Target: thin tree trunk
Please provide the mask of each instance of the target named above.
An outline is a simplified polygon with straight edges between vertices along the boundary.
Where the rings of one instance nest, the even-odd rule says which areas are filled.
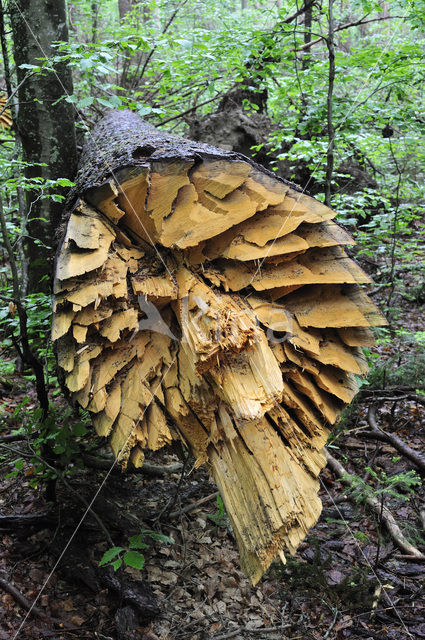
[[[51,44],[56,41],[66,41],[68,37],[64,0],[18,0],[10,5],[10,10],[18,84],[22,82],[18,93],[19,105],[17,125],[22,144],[26,178],[31,179],[41,177],[45,179],[74,178],[77,158],[76,149],[74,114],[72,105],[59,98],[73,93],[71,70],[64,64],[56,64],[53,72],[31,75],[23,83],[27,70],[20,65],[40,65],[40,58],[53,56],[58,52]],[[29,261],[29,292],[49,290],[48,277],[51,271],[51,261],[55,232],[59,223],[63,206],[60,202],[55,202],[50,198],[40,197],[40,193],[27,192],[27,209],[29,213],[27,250]],[[54,193],[65,194],[65,190],[55,188]]]
[[[98,21],[98,11],[99,9],[98,2],[93,1],[91,4],[92,29],[92,42],[95,43],[97,39]]]
[[[311,36],[312,21],[313,9],[313,5],[309,3],[306,7],[304,15],[304,45],[308,45],[311,41],[312,37]],[[303,56],[301,66],[303,70],[307,69],[310,63],[311,57],[308,53]]]
[[[333,122],[333,96],[335,76],[335,62],[334,39],[334,28],[333,5],[333,0],[329,0],[328,36],[327,41],[329,60],[328,89],[327,102],[327,111],[328,141],[326,174],[325,193],[325,204],[330,206],[331,194],[331,184],[333,175],[334,159],[334,136],[335,134]]]

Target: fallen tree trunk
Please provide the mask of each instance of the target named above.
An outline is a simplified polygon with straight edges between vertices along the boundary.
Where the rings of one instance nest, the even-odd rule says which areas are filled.
[[[121,464],[143,465],[145,447],[155,450],[178,438],[190,448],[198,465],[205,463],[215,479],[229,515],[240,550],[242,566],[255,584],[277,554],[293,553],[321,512],[317,476],[325,464],[324,447],[330,428],[358,390],[354,376],[368,370],[359,347],[374,342],[369,327],[386,322],[359,286],[370,280],[343,249],[353,239],[332,220],[335,212],[241,155],[192,142],[156,130],[129,112],[111,112],[94,130],[84,152],[75,195],[56,262],[54,339],[67,390],[82,407],[91,411],[97,433],[110,439],[111,448]]]

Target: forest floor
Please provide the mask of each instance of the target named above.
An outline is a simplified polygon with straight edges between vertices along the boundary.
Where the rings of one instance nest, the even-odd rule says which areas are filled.
[[[425,560],[401,549],[382,524],[387,506],[411,544],[425,554],[425,490],[420,484],[407,486],[414,479],[409,471],[421,471],[399,449],[370,435],[375,407],[378,426],[388,434],[396,434],[415,453],[423,453],[425,430],[424,386],[425,358],[413,336],[425,336],[424,295],[405,295],[409,291],[420,291],[420,284],[404,274],[403,295],[395,294],[392,303],[398,310],[390,335],[373,350],[377,357],[370,380],[337,429],[328,449],[355,479],[356,491],[349,494],[329,466],[321,475],[322,516],[296,554],[284,565],[277,561],[254,588],[240,570],[235,540],[215,487],[203,469],[169,472],[159,475],[108,473],[88,467],[66,477],[66,485],[58,480],[56,505],[45,502],[43,490],[32,486],[34,472],[28,440],[7,441],[4,437],[18,427],[16,408],[24,396],[31,398],[24,411],[31,412],[37,401],[28,379],[13,373],[0,378],[1,413],[0,524],[0,640],[96,638],[100,640],[300,640],[407,639],[425,638]],[[144,533],[146,563],[142,570],[127,567],[116,572],[97,565],[104,552],[113,545],[127,546],[129,537],[143,530],[158,532],[172,538],[173,544]],[[148,458],[153,465],[173,465],[180,460],[174,452],[160,452]],[[376,515],[365,506],[365,491],[377,499],[381,508]],[[22,458],[21,469],[11,475],[11,461]],[[97,495],[93,506],[97,519],[85,507]],[[98,449],[95,455],[107,457],[106,449]],[[36,600],[36,605],[28,616],[28,607]]]

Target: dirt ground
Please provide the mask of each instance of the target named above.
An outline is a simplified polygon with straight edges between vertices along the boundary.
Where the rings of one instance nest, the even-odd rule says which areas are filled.
[[[34,469],[29,460],[31,443],[26,440],[7,441],[3,438],[18,426],[13,413],[23,395],[34,397],[32,386],[24,377],[13,374],[0,381],[2,412],[0,487],[0,640],[95,638],[102,640],[282,640],[425,639],[425,601],[424,560],[400,548],[381,522],[388,507],[407,539],[420,552],[425,553],[425,513],[423,485],[412,485],[410,493],[403,482],[406,472],[420,470],[405,453],[384,441],[370,437],[370,406],[376,407],[376,422],[388,434],[395,434],[418,455],[424,452],[425,408],[420,368],[421,350],[393,332],[391,339],[376,347],[377,367],[388,361],[389,377],[376,375],[372,385],[365,387],[329,444],[329,451],[357,480],[357,486],[369,486],[382,508],[375,514],[365,504],[365,493],[349,494],[329,466],[321,475],[322,516],[294,557],[284,565],[276,561],[255,588],[240,571],[236,544],[228,519],[216,494],[216,488],[203,469],[193,470],[189,459],[184,467],[158,476],[104,471],[87,466],[66,478],[66,485],[58,480],[56,505],[45,501],[43,488],[32,488]],[[127,546],[129,537],[145,529],[171,537],[173,544],[156,539],[145,532],[145,564],[142,570],[126,567],[115,572],[98,564],[104,552],[113,545]],[[398,317],[392,326],[413,332],[425,331],[423,301],[397,296]],[[155,466],[182,464],[177,451],[160,451],[148,459]],[[22,470],[12,477],[10,461],[23,456]],[[111,458],[104,447],[92,452],[110,466]],[[93,506],[97,519],[86,506],[96,497]]]

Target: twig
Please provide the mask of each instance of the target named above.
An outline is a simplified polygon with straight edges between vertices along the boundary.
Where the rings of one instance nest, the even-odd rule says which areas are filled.
[[[335,625],[338,618],[338,614],[339,612],[337,608],[334,611],[334,615],[333,619],[330,624],[322,640],[327,640],[327,639],[329,636]]]
[[[0,436],[0,443],[2,442],[4,443],[21,441],[26,439],[28,437],[24,434],[6,434],[8,435],[4,435]]]
[[[180,9],[184,7],[187,4],[188,0],[183,0],[176,8],[169,19],[164,28],[161,35],[164,35],[167,31],[171,25]],[[143,77],[147,67],[152,57],[156,50],[157,46],[158,45],[154,45],[147,57],[143,65],[139,78],[139,80]]]
[[[51,617],[36,606],[32,606],[32,603],[12,584],[5,578],[0,576],[0,588],[11,595],[25,610],[30,611],[30,613],[46,622],[49,622],[70,630],[78,630],[78,628],[60,620]]]
[[[219,495],[218,491],[207,496],[202,498],[196,502],[189,505],[181,509],[171,512],[168,517],[173,518],[177,517],[182,514],[188,513],[194,510],[201,505],[211,501]]]
[[[382,521],[385,525],[391,537],[398,547],[407,554],[415,557],[416,559],[425,560],[425,555],[409,542],[402,533],[391,512],[385,505],[381,509],[381,502],[375,497],[369,496],[365,496],[365,501],[374,513],[380,516],[382,510]],[[327,463],[344,485],[351,486],[350,474],[346,470],[341,463],[334,458],[328,451],[326,451]]]
[[[4,244],[8,255],[12,276],[13,295],[15,300],[18,314],[20,331],[20,339],[23,359],[33,370],[36,380],[36,389],[37,397],[41,407],[43,420],[47,417],[49,409],[49,401],[45,382],[43,365],[39,359],[33,352],[30,345],[28,335],[27,315],[26,310],[22,302],[18,271],[13,249],[10,242],[1,197],[0,198],[0,225],[3,237]]]
[[[183,466],[182,463],[175,463],[168,465],[155,465],[148,462],[144,462],[142,467],[129,469],[126,470],[126,474],[139,474],[157,477],[165,476],[169,474],[181,471]],[[112,462],[104,458],[93,456],[89,454],[83,454],[82,458],[86,466],[100,470],[109,471]],[[113,472],[122,473],[121,469],[118,467],[114,467]]]
[[[25,457],[35,458],[52,471],[62,482],[67,489],[87,508],[94,518],[105,535],[110,545],[114,547],[114,543],[106,527],[93,508],[89,508],[89,505],[83,496],[76,490],[72,487],[59,470],[48,463],[45,459],[38,455],[33,450],[29,455],[18,450],[0,443],[0,447],[1,447]]]
[[[211,640],[226,640],[242,633],[251,634],[264,633],[279,632],[289,628],[293,625],[287,624],[289,625],[270,627],[265,627],[253,629],[246,626],[240,627],[227,633],[219,635],[213,635]]]
[[[334,32],[336,33],[340,31],[345,30],[352,27],[357,26],[368,24],[374,22],[392,19],[402,19],[404,16],[384,16],[376,18],[371,19],[366,21],[364,15],[364,17],[354,22],[346,23],[335,28]],[[326,35],[321,35],[315,40],[309,42],[299,47],[299,51],[303,51],[308,49],[326,39]]]
[[[371,428],[371,431],[362,431],[361,434],[362,437],[370,438],[385,442],[393,446],[398,451],[412,462],[419,468],[421,472],[425,474],[425,459],[421,454],[414,450],[401,439],[397,435],[383,431],[378,425],[376,418],[376,405],[370,405],[368,410],[367,419],[368,423]]]
[[[223,92],[217,93],[214,97],[191,107],[185,111],[169,118],[165,120],[161,121],[161,126],[170,122],[176,119],[181,118],[195,110],[218,99],[219,97],[223,95]]]
[[[375,390],[361,389],[359,393],[365,396],[371,396],[377,399],[385,401],[394,401],[407,400],[414,401],[421,405],[425,406],[425,397],[418,394],[412,393],[406,393],[406,388],[399,388],[377,389]],[[393,397],[390,396],[395,393],[405,394],[404,395]]]
[[[26,75],[11,93],[8,97],[3,108],[2,108],[0,112],[0,116],[9,108],[9,104],[12,100],[14,96],[18,91],[23,84],[33,75],[34,75],[34,72],[33,72],[26,74]]]

